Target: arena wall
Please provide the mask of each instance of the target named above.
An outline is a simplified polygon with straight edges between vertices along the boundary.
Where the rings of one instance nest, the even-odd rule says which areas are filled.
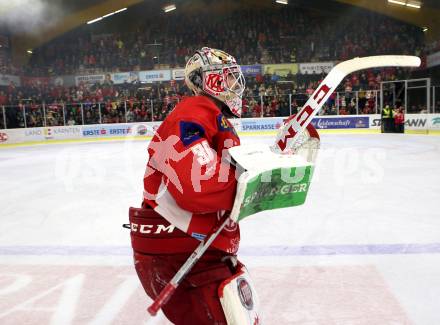
[[[120,141],[129,140],[140,140],[151,139],[155,131],[160,126],[161,122],[141,122],[137,123],[84,125],[29,128],[0,130],[0,148],[24,145],[75,142],[86,142],[116,140]],[[320,133],[380,133],[381,123],[380,115],[362,115],[350,116],[345,115],[341,116],[319,116],[314,118],[313,123]],[[285,117],[275,117],[273,118],[257,118],[235,119],[231,120],[238,133],[242,136],[274,135],[285,119]],[[440,114],[406,114],[405,133],[414,134],[440,134]]]

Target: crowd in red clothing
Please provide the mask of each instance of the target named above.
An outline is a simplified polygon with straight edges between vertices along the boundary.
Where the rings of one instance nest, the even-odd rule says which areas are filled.
[[[82,84],[72,87],[55,86],[44,84],[35,84],[18,87],[11,84],[7,87],[0,88],[0,107],[4,106],[8,128],[64,125],[153,121],[163,120],[179,100],[191,94],[182,81],[151,84],[129,83],[117,85],[108,80],[101,84]],[[325,75],[303,75],[299,74],[276,80],[270,75],[248,77],[243,100],[243,117],[254,117],[287,116],[295,112],[302,107],[310,95],[322,80]],[[333,94],[323,109],[322,114],[371,114],[377,112],[377,91],[379,83],[382,79],[391,80],[406,78],[406,70],[386,69],[384,70],[370,70],[351,75],[345,79],[338,91],[340,95]],[[0,123],[4,124],[4,119],[0,118]],[[26,120],[22,117],[25,111]]]
[[[187,89],[181,83],[167,84],[153,84],[148,87],[141,84],[131,84],[115,85],[110,83],[89,85],[83,84],[73,87],[38,85],[19,87],[10,86],[0,91],[0,105],[5,107],[7,123],[8,128],[19,127],[29,127],[49,125],[65,125],[108,123],[116,123],[146,121],[163,120],[168,113],[182,97],[189,94]],[[22,117],[25,111],[26,120]]]

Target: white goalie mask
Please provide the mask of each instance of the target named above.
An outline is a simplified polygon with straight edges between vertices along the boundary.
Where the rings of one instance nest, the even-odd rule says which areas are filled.
[[[225,104],[233,115],[237,117],[241,117],[242,97],[245,87],[245,80],[242,72],[234,57],[220,50],[204,47],[198,51],[188,60],[185,70],[185,81],[187,86],[196,94],[205,94],[217,99]]]

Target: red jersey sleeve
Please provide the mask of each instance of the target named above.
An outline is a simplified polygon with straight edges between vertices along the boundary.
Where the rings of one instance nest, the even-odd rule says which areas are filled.
[[[196,213],[207,213],[222,210],[231,210],[234,202],[236,187],[235,168],[226,161],[226,149],[240,144],[239,139],[232,126],[222,114],[215,104],[205,97],[194,97],[184,101],[177,106],[158,131],[159,141],[153,141],[150,145],[149,151],[150,155],[149,166],[163,175],[162,181],[180,208]]]

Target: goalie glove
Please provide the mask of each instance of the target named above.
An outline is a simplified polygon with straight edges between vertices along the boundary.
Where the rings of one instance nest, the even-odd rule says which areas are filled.
[[[315,128],[311,122],[306,128],[299,136],[297,140],[293,144],[291,148],[286,148],[285,153],[290,154],[296,154],[301,156],[305,158],[307,162],[314,163],[317,157],[318,150],[320,147],[320,136]],[[281,128],[285,128],[288,122],[296,116],[294,115],[287,119]]]

